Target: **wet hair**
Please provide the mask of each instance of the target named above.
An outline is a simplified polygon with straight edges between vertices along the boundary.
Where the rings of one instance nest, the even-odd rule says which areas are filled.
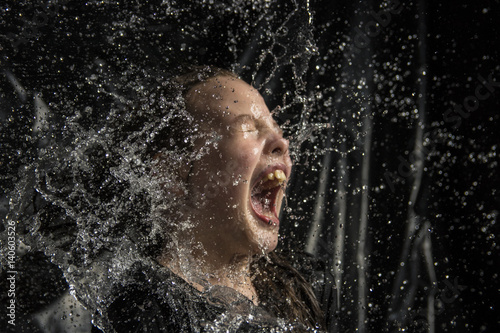
[[[252,265],[252,272],[253,282],[262,305],[270,311],[280,317],[288,319],[291,323],[296,322],[304,325],[309,328],[322,329],[326,329],[324,314],[316,297],[311,286],[311,282],[307,281],[301,273],[292,265],[287,257],[275,251],[268,254],[269,256],[257,258]]]
[[[194,118],[187,108],[185,98],[187,94],[195,85],[217,76],[226,76],[238,78],[236,74],[227,70],[210,66],[200,66],[190,65],[178,67],[178,74],[171,78],[162,77],[159,81],[149,80],[143,84],[150,89],[145,95],[135,95],[129,99],[134,101],[125,106],[114,118],[112,127],[114,127],[120,138],[127,141],[138,140],[146,143],[141,155],[144,160],[154,156],[161,152],[180,152],[184,154],[193,152],[194,142],[197,137],[197,125],[193,122]],[[155,75],[149,72],[148,76]],[[164,119],[167,114],[168,119]]]
[[[54,146],[53,151],[38,158],[33,205],[34,223],[27,222],[30,214],[26,214],[27,225],[32,225],[31,231],[35,231],[56,244],[62,251],[70,251],[75,264],[92,261],[106,251],[112,251],[113,241],[125,235],[137,244],[141,253],[148,257],[157,257],[163,246],[166,237],[151,213],[154,201],[148,177],[156,155],[160,153],[170,154],[177,163],[183,163],[181,157],[188,160],[193,157],[197,129],[190,114],[186,109],[184,96],[193,86],[211,77],[222,75],[237,77],[232,72],[208,66],[182,66],[173,78],[171,73],[156,73],[152,70],[144,71],[122,86],[115,82],[116,96],[109,103],[109,110],[88,107],[68,119],[65,125],[68,141]],[[82,230],[97,239],[111,239],[110,244],[100,241],[93,241],[81,234]]]

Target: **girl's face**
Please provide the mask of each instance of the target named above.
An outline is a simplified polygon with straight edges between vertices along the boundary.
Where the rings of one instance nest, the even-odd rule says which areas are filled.
[[[191,215],[198,223],[194,231],[197,238],[204,240],[204,245],[213,244],[220,251],[245,255],[272,251],[278,243],[279,213],[284,195],[284,187],[290,175],[292,165],[288,150],[288,141],[283,138],[282,132],[273,118],[259,92],[243,81],[233,77],[217,76],[197,85],[188,92],[186,99],[188,108],[193,114],[207,138],[199,141],[199,148],[208,147],[209,151],[193,164],[187,181],[190,189]]]

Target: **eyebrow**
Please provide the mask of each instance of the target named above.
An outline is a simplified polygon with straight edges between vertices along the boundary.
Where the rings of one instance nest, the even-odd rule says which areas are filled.
[[[264,122],[252,115],[248,114],[244,114],[236,116],[234,122],[242,122],[250,120],[256,123],[264,123]],[[273,123],[273,127],[281,134],[283,134],[283,131],[274,119],[272,117]]]

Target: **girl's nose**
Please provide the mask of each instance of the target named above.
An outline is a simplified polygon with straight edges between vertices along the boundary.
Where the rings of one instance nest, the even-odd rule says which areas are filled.
[[[266,144],[266,150],[265,148],[266,153],[274,155],[282,155],[287,153],[288,151],[289,145],[289,141],[283,137],[280,133],[273,132],[272,135],[270,132],[268,140]]]

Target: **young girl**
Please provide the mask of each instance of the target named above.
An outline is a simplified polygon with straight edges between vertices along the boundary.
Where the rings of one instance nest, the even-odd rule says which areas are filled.
[[[273,252],[277,245],[280,222],[279,215],[292,165],[288,150],[288,144],[258,91],[231,72],[207,66],[198,68],[176,78],[167,89],[180,91],[187,113],[174,122],[175,126],[156,131],[146,150],[152,161],[149,171],[158,188],[151,202],[155,216],[161,225],[161,245],[152,254],[154,260],[135,265],[128,274],[130,278],[116,286],[107,313],[109,328],[118,332],[154,332],[158,331],[191,332],[216,330],[227,331],[301,331],[324,329],[323,316],[310,284],[288,261]],[[165,200],[176,203],[166,206],[161,203]]]

